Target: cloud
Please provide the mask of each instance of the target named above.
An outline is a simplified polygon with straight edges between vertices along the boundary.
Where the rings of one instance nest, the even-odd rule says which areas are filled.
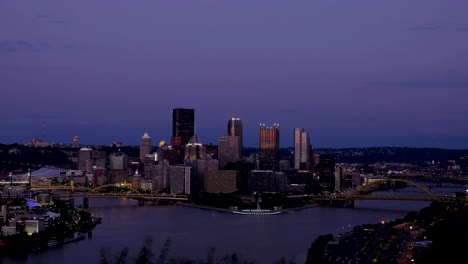
[[[414,88],[422,88],[426,89],[437,88],[441,88],[464,89],[468,89],[468,81],[390,81],[388,82],[376,81],[366,83],[371,85],[385,87],[391,87]]]
[[[17,51],[17,46],[8,41],[0,41],[0,52],[13,52]]]
[[[421,25],[409,28],[411,29],[409,30],[418,31],[433,31],[431,32],[438,31],[449,31],[464,32],[468,32],[468,25],[462,26],[451,26],[443,25],[431,24],[427,24],[425,25]]]
[[[60,25],[61,24],[65,24],[68,22],[62,19],[58,19],[48,14],[40,14],[36,16],[36,20],[43,23],[56,24]]]
[[[447,29],[447,27],[442,25],[428,24],[424,25],[421,25],[409,28],[412,30],[417,31],[439,31]]]
[[[64,24],[67,22],[64,20],[48,20],[44,22],[46,22],[52,24]]]
[[[463,26],[465,27],[460,27],[456,29],[458,32],[464,32],[468,33],[468,26]]]
[[[15,41],[7,40],[0,40],[0,53],[5,53],[26,52],[37,52],[47,50],[53,49],[52,45],[46,42],[34,42],[23,40],[13,40]]]

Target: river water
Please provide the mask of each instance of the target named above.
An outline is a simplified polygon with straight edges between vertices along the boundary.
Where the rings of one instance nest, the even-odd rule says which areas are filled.
[[[340,233],[351,230],[353,226],[401,217],[410,211],[416,211],[429,205],[429,202],[405,201],[356,201],[354,209],[318,207],[279,215],[262,216],[230,214],[180,206],[138,206],[135,200],[115,198],[90,198],[90,213],[103,218],[103,223],[94,228],[92,237],[41,253],[31,254],[20,259],[3,258],[2,263],[17,263],[38,264],[45,263],[90,264],[99,263],[99,256],[102,249],[115,253],[125,247],[129,248],[129,255],[135,257],[146,236],[153,238],[153,249],[156,257],[167,238],[171,239],[170,257],[206,258],[210,248],[215,248],[216,256],[235,253],[241,258],[263,264],[274,263],[282,257],[296,263],[304,263],[308,249],[315,238],[320,235],[330,233]],[[401,195],[423,195],[418,189],[411,187],[401,190]],[[452,194],[456,189],[442,188],[437,192]],[[394,191],[380,192],[380,194],[390,193]]]

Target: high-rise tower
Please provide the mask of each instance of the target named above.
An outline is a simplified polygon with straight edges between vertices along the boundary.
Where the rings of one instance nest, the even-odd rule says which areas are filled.
[[[140,160],[143,161],[144,161],[147,154],[151,154],[152,150],[152,141],[147,132],[146,131],[140,141]]]
[[[90,148],[81,148],[78,153],[78,169],[83,171],[90,172],[92,171],[92,154],[93,150]]]
[[[307,132],[305,132],[303,128],[295,128],[294,131],[294,168],[300,170],[309,170],[310,168],[310,141],[309,136]]]
[[[242,132],[242,122],[239,117],[234,117],[229,120],[228,125],[228,136],[235,137],[237,137],[237,141],[235,153],[237,153],[237,157],[240,161],[242,158],[243,137]]]
[[[239,117],[234,117],[230,119],[228,123],[228,136],[235,136],[239,137],[240,145],[241,149],[242,147],[242,122]]]
[[[325,155],[320,157],[320,161],[318,166],[319,176],[320,176],[319,180],[322,193],[323,191],[334,192],[335,190],[335,161],[334,157],[327,155]]]
[[[219,168],[225,168],[229,161],[230,162],[235,162],[239,161],[241,156],[239,152],[239,143],[240,141],[238,136],[220,136],[218,139],[218,154]]]
[[[260,170],[270,170],[277,171],[279,168],[279,130],[280,132],[279,124],[274,123],[273,127],[266,127],[265,124],[260,124],[260,145],[259,162],[259,166]]]
[[[72,146],[74,147],[78,147],[79,145],[78,136],[75,135],[73,138],[73,142]]]
[[[238,143],[237,148],[238,146],[237,154],[239,155],[238,157],[239,161],[242,157],[243,139],[243,131],[242,122],[239,117],[238,119],[234,117],[229,120],[227,131],[228,129],[227,135],[230,136],[234,136],[238,137]]]
[[[173,109],[172,132],[172,136],[171,145],[174,147],[182,146],[187,144],[191,138],[195,133],[194,129],[195,127],[195,122],[194,109],[189,109],[177,108]]]
[[[228,162],[236,162],[242,160],[242,135],[243,137],[242,124],[240,118],[233,117],[228,121],[227,130],[227,135],[222,136],[218,138],[218,153],[219,167],[222,168],[226,166]]]

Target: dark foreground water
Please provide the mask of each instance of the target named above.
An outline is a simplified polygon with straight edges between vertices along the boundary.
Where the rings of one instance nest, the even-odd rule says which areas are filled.
[[[103,222],[94,229],[92,238],[65,245],[61,248],[46,251],[42,253],[32,254],[20,259],[3,258],[2,263],[18,263],[39,264],[44,263],[97,264],[101,248],[114,252],[127,246],[131,256],[136,255],[146,236],[151,236],[155,242],[153,248],[156,255],[167,238],[170,237],[172,242],[170,256],[179,257],[206,257],[209,248],[215,248],[217,256],[235,252],[243,259],[253,260],[257,263],[272,263],[283,257],[288,261],[292,260],[297,263],[304,263],[309,246],[316,237],[323,234],[349,231],[355,225],[378,222],[382,220],[389,220],[403,216],[409,211],[418,210],[430,204],[426,202],[382,201],[356,201],[356,209],[336,208],[313,208],[301,211],[278,215],[265,216],[237,215],[177,206],[149,206],[139,207],[134,200],[106,198],[90,199],[90,211],[95,215],[103,218]],[[409,192],[420,193],[416,189],[406,187],[405,194]],[[442,191],[454,192],[454,189]]]

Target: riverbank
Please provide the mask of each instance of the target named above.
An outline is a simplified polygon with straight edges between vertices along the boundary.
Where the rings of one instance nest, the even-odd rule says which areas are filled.
[[[87,235],[90,239],[93,230],[96,226],[102,223],[102,218],[94,216],[89,212],[75,207],[68,201],[54,199],[53,204],[34,208],[35,212],[34,218],[30,215],[26,219],[36,224],[37,230],[27,232],[25,220],[19,215],[6,227],[16,227],[13,232],[0,235],[0,255],[7,256],[23,256],[32,253],[42,252],[57,248],[70,243],[85,239]],[[23,226],[23,229],[18,229],[18,227]]]
[[[313,208],[320,207],[320,205],[318,204],[312,204],[308,205],[297,207],[292,208],[284,209],[286,212],[292,212],[304,210]]]
[[[466,247],[466,243],[460,243],[468,234],[466,223],[468,219],[468,203],[464,198],[454,203],[434,202],[427,207],[407,213],[406,216],[377,223],[357,226],[351,231],[335,235],[324,235],[317,237],[309,249],[306,264],[318,263],[331,264],[340,262],[353,263],[382,263],[386,262],[397,263],[457,263],[464,257],[463,253]],[[453,258],[450,262],[447,257]]]

